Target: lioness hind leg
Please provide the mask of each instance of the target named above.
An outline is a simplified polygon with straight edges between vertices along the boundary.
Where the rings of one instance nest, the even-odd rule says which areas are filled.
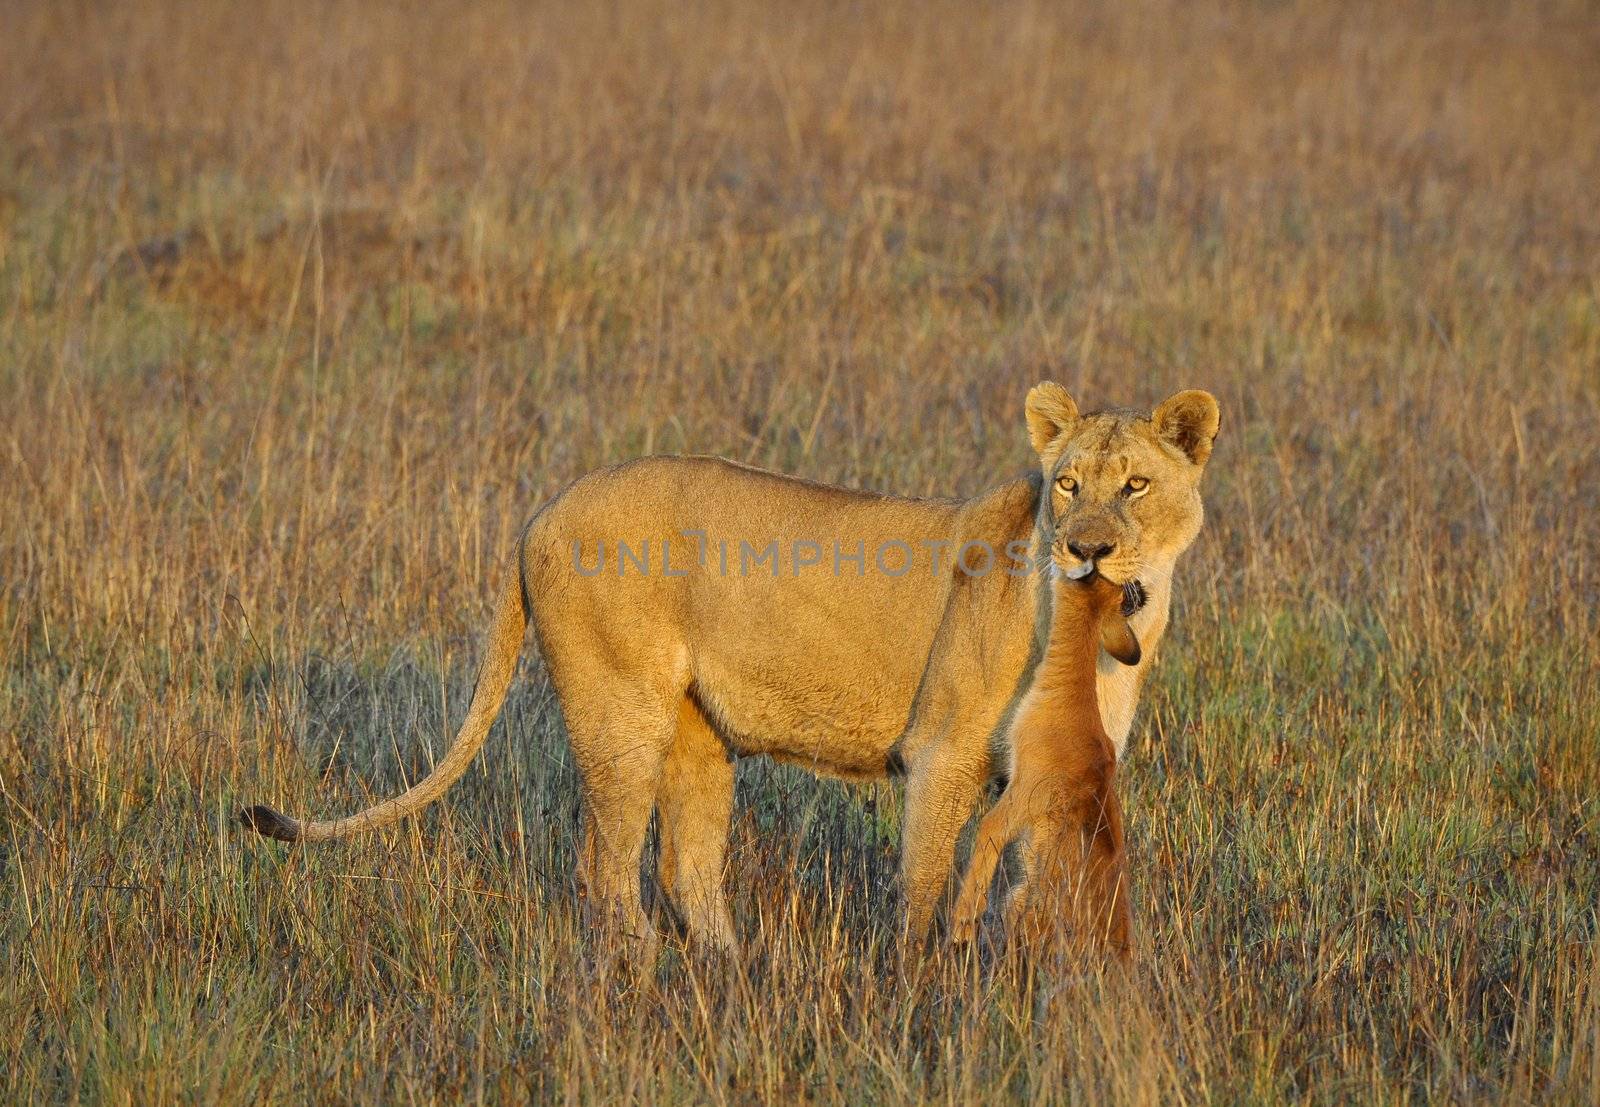
[[[579,875],[596,906],[611,915],[647,957],[657,945],[657,936],[643,909],[640,891],[640,864],[654,799],[676,726],[668,699],[658,693],[615,686],[608,690],[611,702],[598,712],[564,707],[573,752],[582,780],[586,815]]]
[[[725,747],[694,702],[686,695],[679,705],[677,735],[664,767],[657,799],[661,848],[657,875],[688,928],[692,939],[719,950],[735,951],[737,940],[723,890],[723,871],[734,793],[734,765]]]

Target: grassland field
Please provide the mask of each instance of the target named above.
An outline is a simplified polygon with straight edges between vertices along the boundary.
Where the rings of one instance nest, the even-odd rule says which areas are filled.
[[[1145,1103],[1596,1103],[1600,1088],[1600,9],[1584,2],[753,3],[14,2],[0,4],[0,1080],[8,1102]],[[849,786],[755,760],[741,764],[728,883],[745,952],[736,964],[700,963],[672,944],[643,981],[587,935],[572,875],[578,788],[548,684],[533,650],[481,758],[446,799],[400,831],[299,850],[247,837],[232,819],[244,801],[321,814],[349,811],[425,773],[462,717],[501,559],[532,510],[584,471],[645,452],[713,452],[821,480],[912,494],[972,494],[1029,464],[1021,401],[1048,377],[1089,407],[1152,404],[1181,387],[1211,389],[1223,410],[1202,536],[1181,566],[1173,623],[1121,769],[1140,946],[1131,972],[1044,978],[1003,959],[943,957],[911,980],[896,965],[896,786]]]

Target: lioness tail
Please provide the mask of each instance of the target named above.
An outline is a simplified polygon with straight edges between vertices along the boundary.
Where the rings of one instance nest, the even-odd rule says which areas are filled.
[[[520,549],[508,568],[469,711],[447,755],[428,776],[400,795],[353,815],[329,821],[300,822],[265,806],[252,806],[239,813],[240,823],[268,837],[284,841],[318,841],[381,828],[411,814],[438,798],[462,775],[482,745],[500,709],[520,655],[528,618]]]

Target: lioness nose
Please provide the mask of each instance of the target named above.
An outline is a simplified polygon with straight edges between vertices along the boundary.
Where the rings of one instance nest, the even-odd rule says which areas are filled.
[[[1115,548],[1115,543],[1101,543],[1095,544],[1087,542],[1082,543],[1069,541],[1067,545],[1069,550],[1075,557],[1085,561],[1096,561],[1110,554]]]

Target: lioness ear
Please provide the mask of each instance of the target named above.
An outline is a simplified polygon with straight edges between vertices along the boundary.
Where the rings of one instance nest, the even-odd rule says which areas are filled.
[[[1216,401],[1212,395],[1202,390],[1187,390],[1175,394],[1157,407],[1152,414],[1152,421],[1159,436],[1185,454],[1194,464],[1203,466],[1209,458],[1220,421],[1220,412]]]
[[[1026,399],[1025,410],[1030,439],[1036,453],[1042,454],[1049,444],[1062,433],[1075,425],[1079,417],[1077,406],[1062,386],[1054,382],[1046,381],[1032,387]]]
[[[1101,620],[1100,637],[1102,647],[1107,653],[1118,661],[1129,666],[1135,666],[1139,664],[1142,654],[1141,648],[1136,636],[1126,618],[1114,611]]]

